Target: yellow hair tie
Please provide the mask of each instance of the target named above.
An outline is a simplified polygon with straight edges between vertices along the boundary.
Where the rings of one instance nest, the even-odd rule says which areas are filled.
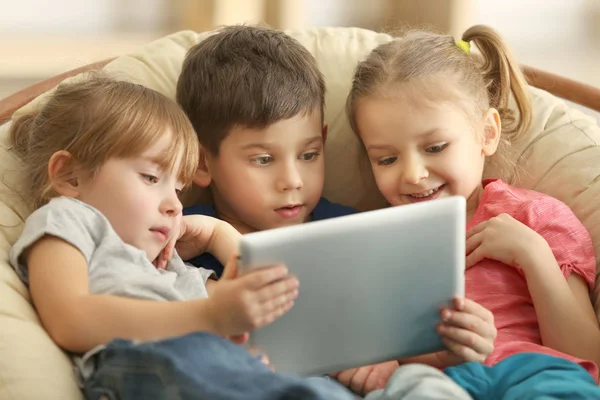
[[[456,44],[468,57],[470,54],[470,43],[463,40],[460,40],[456,42]]]

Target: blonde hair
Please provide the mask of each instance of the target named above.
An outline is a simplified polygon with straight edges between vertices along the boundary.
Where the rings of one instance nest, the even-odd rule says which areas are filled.
[[[33,208],[38,208],[57,195],[52,189],[48,173],[49,160],[54,153],[63,150],[71,154],[74,163],[64,170],[59,178],[67,179],[73,168],[93,175],[108,159],[134,157],[140,155],[165,134],[171,133],[172,139],[168,148],[157,162],[167,170],[172,170],[178,158],[182,155],[178,178],[187,185],[191,182],[198,165],[198,142],[194,131],[186,116],[176,103],[157,92],[140,85],[112,79],[101,73],[96,73],[81,81],[61,84],[38,112],[25,115],[14,122],[11,127],[10,137],[12,148],[22,160],[28,193],[23,193]]]
[[[468,54],[458,46],[452,36],[436,34],[423,31],[412,31],[390,42],[381,45],[372,51],[366,60],[361,62],[356,68],[351,89],[346,104],[347,112],[353,132],[359,134],[355,119],[356,107],[359,100],[368,97],[388,94],[400,84],[417,81],[422,84],[424,90],[421,95],[437,98],[458,93],[460,105],[465,106],[465,112],[472,118],[481,117],[486,110],[492,107],[498,110],[501,119],[502,133],[499,149],[494,157],[501,158],[495,161],[505,173],[512,165],[505,153],[509,145],[523,137],[531,122],[532,107],[528,94],[526,81],[510,50],[498,33],[490,27],[479,25],[470,28],[461,36],[464,42],[474,42],[481,54]],[[452,90],[444,92],[440,80],[445,84],[453,84]],[[438,82],[438,87],[428,87],[429,82]],[[518,111],[516,113],[511,103],[511,94]]]

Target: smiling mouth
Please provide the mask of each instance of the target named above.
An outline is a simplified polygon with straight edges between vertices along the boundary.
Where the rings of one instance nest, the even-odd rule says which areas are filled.
[[[417,199],[424,199],[433,195],[438,192],[443,188],[445,187],[445,184],[436,188],[427,190],[427,191],[422,192],[418,193],[406,194],[406,196],[411,197]]]

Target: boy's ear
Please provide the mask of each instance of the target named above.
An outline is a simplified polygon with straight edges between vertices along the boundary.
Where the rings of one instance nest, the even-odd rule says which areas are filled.
[[[211,177],[209,165],[209,155],[205,149],[200,145],[199,147],[200,153],[199,162],[197,170],[193,180],[194,184],[201,187],[208,187],[210,184],[212,179]]]
[[[48,163],[48,171],[49,181],[52,188],[56,193],[62,196],[66,196],[76,198],[79,196],[80,186],[81,182],[80,181],[81,177],[77,176],[76,169],[76,163],[71,154],[67,151],[61,150],[52,155]]]
[[[322,130],[322,134],[323,144],[325,144],[327,138],[328,130],[328,125],[325,123],[323,126]]]
[[[498,111],[494,108],[489,108],[485,113],[483,118],[484,128],[484,134],[482,151],[484,155],[488,157],[494,154],[498,147],[501,136],[501,122],[500,117]]]

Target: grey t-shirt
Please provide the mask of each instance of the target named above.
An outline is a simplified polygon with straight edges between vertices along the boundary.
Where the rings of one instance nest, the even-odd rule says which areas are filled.
[[[148,259],[145,252],[123,242],[104,215],[94,208],[73,198],[60,197],[52,200],[46,205],[33,212],[26,221],[24,230],[10,252],[10,263],[24,283],[28,285],[28,269],[21,256],[34,243],[46,235],[55,236],[69,243],[81,251],[87,262],[89,278],[89,290],[91,294],[103,294],[158,301],[180,301],[208,297],[206,289],[206,280],[213,275],[213,271],[186,265],[176,253],[164,270],[157,269]],[[76,357],[76,362],[85,380],[90,376],[92,363],[83,363],[102,348],[96,348],[87,353],[82,359]]]

